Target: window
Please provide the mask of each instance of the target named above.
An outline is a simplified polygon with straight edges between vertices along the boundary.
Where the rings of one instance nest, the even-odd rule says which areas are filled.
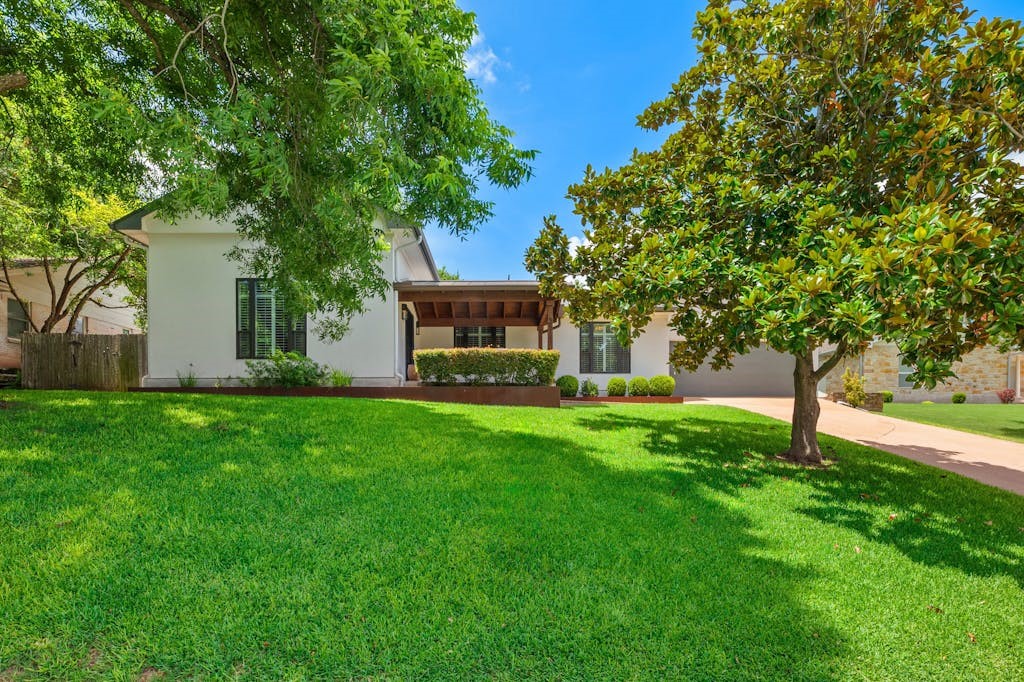
[[[7,337],[11,339],[20,339],[21,334],[30,330],[29,316],[28,311],[21,305],[17,299],[9,297],[6,304],[7,320]]]
[[[87,329],[86,318],[80,316],[76,319],[75,324],[73,329],[73,333],[80,334],[86,333]]]
[[[274,291],[266,280],[250,278],[236,280],[236,333],[237,359],[268,358],[276,349],[285,352],[294,351],[304,355],[306,351],[306,317],[290,315],[276,299]]]
[[[898,380],[898,386],[902,388],[905,387],[913,388],[914,384],[907,377],[916,370],[913,366],[906,363],[901,355],[899,357]]]
[[[611,324],[603,322],[596,322],[583,325],[580,329],[580,373],[630,373],[630,350],[620,344]]]
[[[454,344],[456,348],[505,347],[505,327],[455,327],[454,334]]]

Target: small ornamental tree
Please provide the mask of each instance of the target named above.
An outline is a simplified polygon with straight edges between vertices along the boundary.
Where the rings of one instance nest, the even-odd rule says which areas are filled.
[[[541,280],[543,294],[565,298],[572,320],[612,319],[624,343],[639,335],[657,309],[672,310],[671,327],[688,341],[673,350],[672,364],[694,371],[708,357],[714,369],[729,368],[733,357],[764,345],[794,357],[795,408],[788,457],[797,462],[819,463],[817,385],[827,372],[876,337],[897,342],[904,357],[916,367],[911,381],[931,387],[952,373],[950,364],[972,349],[988,343],[1020,343],[1024,336],[1024,311],[1020,299],[1024,264],[1022,167],[1013,159],[1024,147],[1024,31],[1018,22],[974,17],[958,0],[831,2],[816,0],[748,1],[713,0],[698,16],[694,32],[700,55],[698,63],[683,74],[665,99],[651,105],[638,119],[642,128],[672,128],[660,149],[635,155],[623,168],[597,173],[588,167],[583,181],[568,190],[585,227],[586,240],[574,250],[553,216],[527,254],[527,265]],[[835,350],[828,360],[815,366],[817,349]]]

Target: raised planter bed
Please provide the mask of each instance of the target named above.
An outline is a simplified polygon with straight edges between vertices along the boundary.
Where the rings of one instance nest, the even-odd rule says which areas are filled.
[[[579,396],[571,398],[562,398],[562,402],[586,402],[609,403],[673,403],[680,404],[684,402],[684,398],[679,396],[588,396],[584,397]]]
[[[552,386],[422,386],[366,387],[297,387],[293,388],[221,387],[146,387],[128,389],[133,392],[185,393],[255,396],[318,397],[333,397],[395,399],[492,405],[512,405],[556,408],[560,406],[559,388]]]

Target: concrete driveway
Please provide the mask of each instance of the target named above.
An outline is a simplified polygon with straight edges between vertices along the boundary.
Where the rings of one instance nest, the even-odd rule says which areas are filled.
[[[819,432],[862,444],[960,474],[990,485],[1024,495],[1024,443],[1020,443],[892,418],[839,405],[822,400]],[[686,402],[725,405],[738,408],[786,421],[791,421],[793,402],[792,398],[694,398]]]

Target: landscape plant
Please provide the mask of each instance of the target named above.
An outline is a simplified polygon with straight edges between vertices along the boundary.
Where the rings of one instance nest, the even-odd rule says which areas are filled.
[[[344,370],[338,369],[331,369],[328,378],[329,382],[332,387],[351,387],[353,379],[352,374]]]
[[[657,375],[650,378],[649,383],[650,395],[664,397],[673,395],[676,383],[674,378],[668,375]]]
[[[844,398],[846,403],[856,408],[862,406],[865,402],[867,397],[865,390],[865,378],[858,373],[854,372],[848,367],[842,375],[842,380],[844,388]]]
[[[630,396],[646,396],[650,395],[650,385],[646,377],[638,376],[632,378],[628,383],[628,392]]]
[[[333,377],[330,367],[317,363],[307,356],[294,351],[284,352],[276,348],[267,359],[246,360],[248,376],[241,379],[244,385],[254,387],[305,387],[320,386]]]
[[[861,2],[712,0],[697,16],[694,32],[699,57],[667,93],[638,117],[641,128],[662,132],[665,142],[655,151],[638,152],[620,169],[588,170],[568,194],[586,229],[573,243],[552,215],[525,259],[545,295],[567,301],[567,315],[574,321],[609,319],[625,344],[639,336],[657,312],[670,311],[669,328],[687,341],[672,350],[672,365],[694,371],[706,361],[715,369],[729,368],[734,357],[763,346],[793,357],[795,394],[790,444],[783,455],[796,462],[817,463],[823,459],[817,438],[817,384],[844,359],[857,356],[875,339],[897,342],[914,384],[933,388],[969,350],[985,345],[1024,343],[1024,168],[1015,158],[1024,150],[1024,34],[1021,22],[973,15],[960,0]],[[816,352],[834,351],[816,366]]]
[[[1016,396],[1016,390],[1008,388],[996,392],[1001,403],[1006,404],[1011,404],[1015,402]]]
[[[423,349],[414,351],[414,362],[421,381],[426,384],[441,385],[469,384],[474,385],[500,385],[551,386],[554,381],[560,355],[558,351],[548,350],[488,348],[457,348],[453,349]]]
[[[627,384],[625,379],[621,377],[613,377],[608,380],[606,387],[606,395],[614,397],[621,397],[626,395],[627,389]]]
[[[883,403],[892,403],[894,399],[894,394],[892,391],[884,390],[880,392],[882,397]]]
[[[961,404],[966,403],[967,399],[966,393],[962,392],[954,392],[951,397],[951,402],[954,404]]]
[[[559,376],[555,383],[559,388],[561,397],[565,398],[574,397],[579,393],[579,381],[575,376],[569,375]]]
[[[597,383],[589,378],[583,381],[581,388],[581,395],[585,397],[595,397],[599,395],[599,389]]]

